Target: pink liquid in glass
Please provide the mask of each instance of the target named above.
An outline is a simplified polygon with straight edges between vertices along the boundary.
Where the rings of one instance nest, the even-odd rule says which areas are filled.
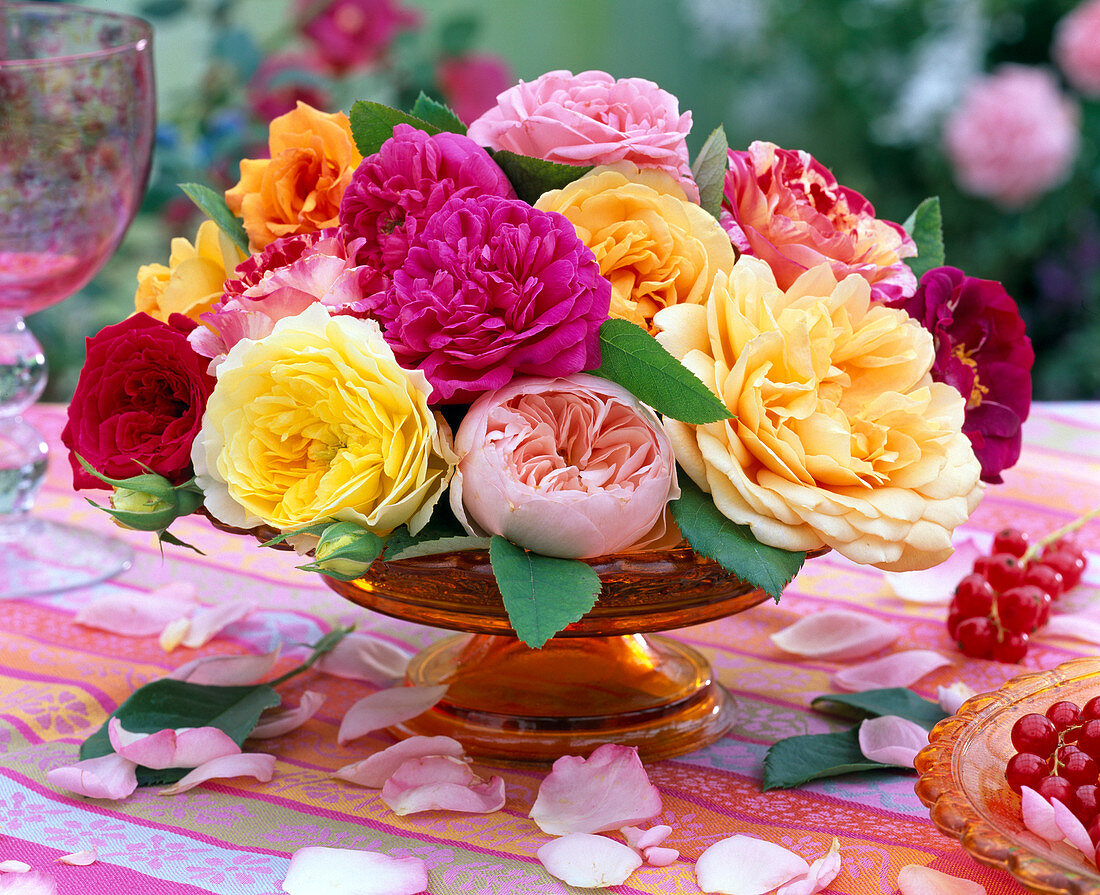
[[[90,251],[82,255],[52,253],[16,252],[0,251],[0,311],[12,311],[27,314],[60,302],[82,287],[98,269],[111,249],[110,242],[103,246],[93,246]]]

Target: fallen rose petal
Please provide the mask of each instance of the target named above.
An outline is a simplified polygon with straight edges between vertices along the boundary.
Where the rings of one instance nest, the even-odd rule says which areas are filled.
[[[0,862],[0,873],[28,873],[31,869],[31,865],[22,861],[14,860],[5,860]]]
[[[169,622],[181,616],[189,615],[197,606],[195,585],[176,582],[148,593],[140,592],[111,592],[95,599],[80,608],[74,616],[74,621],[87,626],[126,636],[157,636]]]
[[[575,832],[550,841],[539,848],[536,853],[539,860],[549,873],[569,885],[583,888],[619,886],[642,864],[642,858],[630,847],[607,837],[581,832]]]
[[[792,881],[780,887],[775,895],[813,895],[828,886],[839,873],[841,866],[838,841],[834,836],[830,848],[824,856],[813,861],[804,877]]]
[[[985,895],[986,891],[985,887],[979,883],[950,875],[924,865],[909,864],[901,868],[898,875],[898,886],[902,895]]]
[[[268,782],[272,777],[274,772],[275,756],[269,754],[251,753],[238,753],[213,759],[197,767],[173,785],[159,791],[160,795],[174,795],[188,790],[208,780],[246,776],[251,776],[262,782]]]
[[[430,686],[400,686],[378,691],[360,700],[351,706],[342,720],[338,733],[338,744],[343,745],[366,734],[413,718],[432,708],[446,693],[446,685]]]
[[[620,829],[628,845],[636,850],[643,851],[648,848],[659,846],[672,833],[672,827],[667,825],[656,825],[646,830],[633,826],[625,826]]]
[[[660,794],[650,782],[636,748],[607,743],[600,746],[586,759],[578,756],[564,756],[555,761],[550,772],[541,784],[534,804],[529,815],[544,832],[554,835],[578,832],[589,833],[618,829],[645,821],[660,813],[662,806]]]
[[[325,696],[315,691],[308,690],[302,693],[298,707],[271,711],[266,711],[262,713],[258,722],[248,736],[249,739],[265,739],[281,736],[298,728],[314,716],[325,701]]]
[[[191,620],[189,616],[181,616],[168,622],[160,633],[159,644],[165,652],[171,652],[179,646],[190,631],[191,625]]]
[[[1090,862],[1094,860],[1096,850],[1083,824],[1072,812],[1069,808],[1056,798],[1052,798],[1050,802],[1054,812],[1055,823],[1067,842],[1088,858]]]
[[[1100,621],[1072,614],[1055,614],[1050,617],[1041,632],[1043,637],[1058,636],[1083,641],[1088,643],[1100,645]]]
[[[644,849],[644,859],[645,863],[651,866],[660,867],[668,866],[675,862],[679,857],[679,851],[676,849],[656,846],[652,846]]]
[[[339,892],[348,895],[417,895],[428,888],[427,867],[423,860],[413,857],[397,858],[375,852],[327,847],[306,847],[293,852],[281,890],[289,895],[316,895]]]
[[[446,810],[470,813],[491,813],[502,809],[506,800],[503,778],[495,777],[486,782],[476,775],[465,761],[448,756],[428,756],[406,760],[383,785],[381,795],[383,802],[399,816],[433,810]]]
[[[1064,838],[1064,834],[1058,826],[1053,806],[1036,791],[1024,785],[1021,790],[1021,811],[1023,823],[1027,829],[1049,842],[1059,842]]]
[[[845,609],[830,609],[814,613],[771,635],[770,639],[780,649],[788,653],[809,658],[837,660],[849,660],[869,655],[895,642],[900,635],[900,630],[894,625],[869,615]]]
[[[459,759],[464,757],[464,747],[454,739],[443,736],[412,736],[350,765],[342,767],[333,773],[334,777],[368,788],[380,789],[384,784],[404,762],[410,759],[431,756],[448,756]]]
[[[14,876],[0,877],[0,893],[8,893],[8,895],[57,895],[57,890],[56,884],[52,878],[44,874],[36,872],[27,872]]]
[[[882,658],[838,670],[833,676],[833,683],[841,689],[852,691],[908,686],[935,670],[951,664],[950,660],[932,650],[907,650],[888,655]]]
[[[117,800],[128,797],[137,787],[136,764],[115,753],[81,761],[73,765],[52,769],[45,774],[47,783],[87,797]]]
[[[216,758],[240,753],[240,746],[221,729],[210,726],[195,728],[165,729],[152,733],[134,733],[123,729],[118,717],[112,717],[108,724],[109,739],[116,753],[140,766],[152,769],[177,768],[196,768]]]
[[[273,670],[280,653],[279,648],[264,654],[224,655],[200,657],[183,664],[169,674],[168,678],[196,684],[226,686],[247,686],[261,681]]]
[[[56,860],[60,863],[76,866],[87,866],[98,861],[98,849],[94,847],[92,848],[61,856]]]
[[[254,603],[244,603],[234,600],[230,600],[211,606],[205,606],[192,613],[189,628],[181,642],[184,647],[195,648],[205,645],[226,627],[247,617],[256,608]]]
[[[718,841],[709,847],[699,856],[695,866],[696,881],[704,893],[723,893],[727,895],[761,895],[809,872],[809,864],[800,856],[777,844],[753,837],[738,834]]]
[[[331,650],[320,657],[314,666],[316,670],[344,678],[364,680],[379,686],[391,685],[403,679],[411,654],[376,635],[366,632],[354,632],[347,635]]]
[[[858,738],[861,753],[870,760],[901,767],[913,768],[917,753],[928,744],[927,731],[913,721],[893,715],[885,715],[866,719],[859,725]]]
[[[961,681],[957,681],[947,687],[941,686],[937,688],[937,700],[941,709],[949,715],[955,714],[964,702],[976,693],[973,688]]]
[[[953,539],[954,553],[944,562],[924,570],[904,572],[884,572],[883,576],[888,589],[903,601],[928,605],[948,605],[952,599],[956,585],[964,576],[972,571],[974,560],[988,552],[983,551],[975,539],[965,534],[960,538],[957,533]]]

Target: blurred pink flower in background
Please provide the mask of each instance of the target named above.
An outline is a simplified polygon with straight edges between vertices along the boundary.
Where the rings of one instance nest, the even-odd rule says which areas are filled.
[[[278,117],[296,108],[299,100],[315,108],[324,109],[332,107],[335,103],[331,90],[324,80],[324,73],[320,65],[311,54],[283,53],[266,57],[250,78],[247,85],[247,95],[250,108],[259,119],[268,120]]]
[[[1053,74],[1043,69],[1006,63],[989,75],[976,80],[944,124],[944,147],[959,186],[967,193],[989,199],[1006,208],[1022,207],[1064,181],[1070,174],[1079,147],[1078,110],[1076,104],[1062,93]]]
[[[390,0],[334,0],[326,3],[322,0],[296,0],[294,7],[294,19],[301,23],[301,31],[309,40],[322,61],[340,74],[354,68],[369,66],[386,53],[398,32],[420,25],[420,16],[415,10],[404,8]]]
[[[487,54],[469,54],[444,58],[438,65],[437,78],[450,106],[464,123],[472,122],[496,104],[497,96],[514,83],[514,78],[508,63],[500,57]]]
[[[1084,95],[1092,97],[1100,97],[1100,0],[1087,0],[1068,13],[1059,23],[1055,31],[1052,55],[1070,84]]]

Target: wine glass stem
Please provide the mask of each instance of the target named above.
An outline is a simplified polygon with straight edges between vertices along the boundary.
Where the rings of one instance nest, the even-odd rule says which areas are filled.
[[[46,361],[41,347],[19,314],[0,311],[0,527],[14,524],[32,508],[35,495],[46,472],[48,449],[46,439],[19,415],[36,402],[45,387],[47,376]]]

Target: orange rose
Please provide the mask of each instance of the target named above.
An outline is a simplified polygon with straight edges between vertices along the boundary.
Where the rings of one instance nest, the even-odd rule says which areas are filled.
[[[242,218],[254,253],[280,237],[338,226],[339,206],[345,190],[362,157],[355,145],[347,116],[340,112],[328,114],[299,101],[296,109],[271,121],[269,133],[270,159],[245,159],[240,162],[241,180],[224,195],[231,212]]]

